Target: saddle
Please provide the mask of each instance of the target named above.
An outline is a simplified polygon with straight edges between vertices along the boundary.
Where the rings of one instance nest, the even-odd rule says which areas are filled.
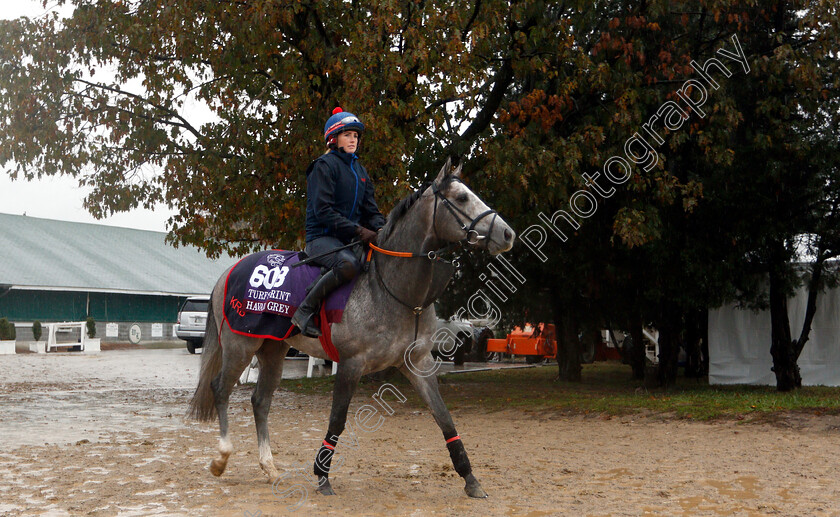
[[[307,288],[316,281],[321,272],[320,267],[307,264],[296,267],[290,267],[303,259],[300,252],[281,250],[267,250],[250,255],[239,261],[230,271],[225,283],[224,304],[224,319],[235,334],[280,341],[298,334],[300,330],[291,323],[291,318],[305,297]],[[334,352],[329,336],[329,324],[341,322],[345,306],[356,283],[355,279],[329,294],[322,304],[320,321],[323,334],[322,342],[327,350],[324,337]]]

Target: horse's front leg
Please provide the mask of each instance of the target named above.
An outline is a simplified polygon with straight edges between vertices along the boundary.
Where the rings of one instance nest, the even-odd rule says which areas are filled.
[[[344,430],[349,406],[362,374],[362,365],[350,360],[344,360],[339,363],[334,386],[333,400],[328,429],[326,436],[317,454],[314,464],[314,473],[318,479],[318,492],[324,495],[335,495],[328,478],[333,455],[339,437]]]
[[[450,414],[440,394],[436,375],[432,373],[427,375],[423,372],[435,372],[435,368],[431,356],[427,354],[424,358],[418,361],[413,361],[411,367],[405,365],[401,367],[401,371],[409,380],[419,394],[431,409],[435,420],[443,433],[447,448],[456,471],[465,481],[465,491],[470,497],[481,498],[488,497],[479,482],[472,473],[471,465],[461,439],[456,430]]]

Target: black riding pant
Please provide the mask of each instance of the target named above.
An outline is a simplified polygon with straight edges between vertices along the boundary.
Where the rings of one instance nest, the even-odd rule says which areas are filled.
[[[356,277],[360,269],[360,261],[357,253],[359,249],[358,245],[350,248],[346,248],[335,253],[329,254],[312,261],[313,263],[334,271],[345,283]],[[305,252],[308,257],[313,257],[344,245],[339,239],[329,236],[324,236],[312,240],[306,243]]]

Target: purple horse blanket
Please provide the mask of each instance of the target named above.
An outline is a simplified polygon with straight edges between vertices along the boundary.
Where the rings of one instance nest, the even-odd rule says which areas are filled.
[[[250,255],[239,261],[230,271],[226,280],[224,316],[231,330],[238,334],[254,337],[283,340],[301,332],[291,322],[291,318],[305,297],[307,288],[320,276],[320,266],[303,265],[295,268],[290,267],[299,262],[298,252],[279,250],[267,250]],[[329,323],[340,322],[347,302],[355,283],[355,279],[330,293],[322,305],[321,312]]]

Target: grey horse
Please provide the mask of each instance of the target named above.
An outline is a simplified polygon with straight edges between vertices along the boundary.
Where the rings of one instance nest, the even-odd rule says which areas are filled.
[[[328,478],[330,463],[338,438],[344,430],[350,402],[361,376],[395,366],[404,374],[428,406],[442,432],[455,469],[465,480],[465,492],[472,497],[487,497],[472,471],[467,455],[448,410],[440,394],[436,376],[422,373],[434,371],[434,362],[430,353],[436,320],[433,302],[436,295],[433,261],[424,257],[404,258],[376,254],[368,272],[361,275],[351,293],[341,322],[332,325],[331,336],[340,358],[336,375],[327,436],[318,452],[314,466],[320,494],[334,495]],[[281,378],[284,358],[290,346],[318,358],[328,358],[318,340],[300,334],[282,341],[248,337],[233,333],[223,322],[225,272],[215,286],[211,299],[199,381],[190,405],[189,416],[206,422],[218,415],[220,430],[219,457],[211,462],[210,471],[218,477],[223,473],[233,449],[228,433],[227,410],[232,387],[256,353],[260,366],[260,375],[251,398],[257,431],[260,466],[272,481],[281,475],[274,464],[269,441],[268,416],[273,394]],[[433,183],[402,200],[391,212],[379,238],[382,249],[412,252],[424,255],[453,243],[462,242],[495,255],[510,250],[516,237],[514,231],[460,180],[461,167],[453,168],[448,161]]]

